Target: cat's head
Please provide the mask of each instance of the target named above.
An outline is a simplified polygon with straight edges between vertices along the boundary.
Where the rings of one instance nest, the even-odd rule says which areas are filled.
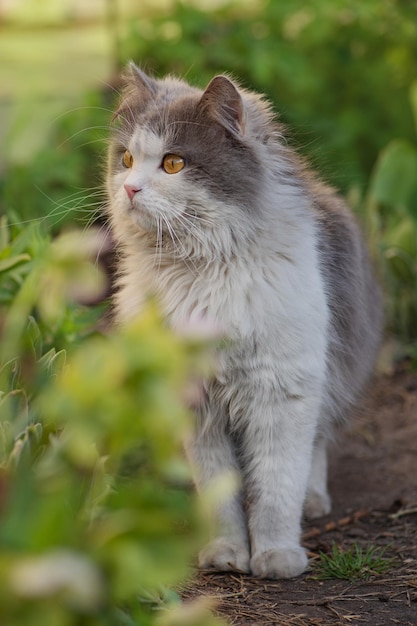
[[[240,89],[227,76],[216,76],[203,91],[174,78],[152,79],[131,63],[125,77],[125,85],[120,105],[114,116],[114,131],[109,154],[108,185],[111,217],[119,232],[133,230],[155,238],[155,245],[170,245],[185,253],[191,247],[203,250],[204,246],[221,248],[230,243],[237,234],[256,220],[257,199],[262,183],[262,160],[258,147],[264,144],[271,118],[268,106],[258,97]]]

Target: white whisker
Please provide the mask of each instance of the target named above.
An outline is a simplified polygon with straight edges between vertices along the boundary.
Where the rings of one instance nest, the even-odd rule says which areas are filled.
[[[161,215],[162,218],[167,228],[178,256],[185,264],[189,270],[194,276],[198,276],[199,273],[194,261],[191,259],[179,237],[176,234],[172,226],[165,216]]]
[[[111,115],[114,111],[105,107],[95,106],[78,106],[80,107],[75,107],[68,110],[56,116],[52,122],[50,122],[49,126],[51,126],[64,117],[78,111],[91,110],[98,110],[110,113]]]
[[[92,126],[88,127],[85,127],[74,133],[68,137],[56,147],[59,148],[57,149],[61,148],[73,139],[82,133],[87,131],[94,130],[104,130],[108,131],[109,130],[108,126]]]

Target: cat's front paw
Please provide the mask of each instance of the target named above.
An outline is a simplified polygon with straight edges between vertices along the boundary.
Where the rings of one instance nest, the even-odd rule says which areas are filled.
[[[247,546],[235,543],[225,538],[221,537],[212,541],[204,548],[200,552],[198,562],[200,568],[205,569],[212,569],[218,571],[236,571],[246,573],[250,572],[249,561],[249,551]]]
[[[325,492],[309,491],[306,498],[304,505],[304,516],[309,520],[315,519],[327,515],[331,510],[331,500],[329,495]]]
[[[292,548],[285,548],[273,549],[254,554],[251,560],[251,570],[253,575],[262,578],[292,578],[297,576],[304,572],[308,564],[308,560],[305,551],[302,547],[294,547]]]

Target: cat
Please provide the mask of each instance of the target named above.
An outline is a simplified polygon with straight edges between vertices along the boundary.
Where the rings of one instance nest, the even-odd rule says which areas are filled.
[[[122,324],[138,314],[149,295],[155,297],[173,329],[204,319],[228,338],[218,348],[215,374],[204,383],[205,395],[196,412],[196,432],[187,449],[199,490],[223,474],[235,471],[240,477],[240,488],[217,508],[218,535],[199,553],[199,566],[221,571],[235,570],[263,578],[291,578],[303,573],[309,561],[300,543],[302,515],[312,518],[328,514],[331,507],[327,486],[327,444],[336,425],[348,416],[372,370],[380,338],[381,322],[380,297],[358,225],[340,197],[313,175],[285,140],[283,127],[275,119],[271,106],[263,97],[242,88],[226,75],[215,76],[203,91],[175,77],[152,78],[132,63],[126,71],[120,104],[115,113],[108,162],[107,186],[109,221],[117,245],[119,261],[115,307],[117,320]]]

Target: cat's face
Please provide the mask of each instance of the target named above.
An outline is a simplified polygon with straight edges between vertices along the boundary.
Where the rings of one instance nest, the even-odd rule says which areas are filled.
[[[187,84],[169,79],[162,82],[150,79],[133,67],[127,91],[117,114],[117,123],[110,151],[108,188],[113,219],[122,220],[132,228],[154,236],[159,245],[165,239],[181,247],[185,238],[201,242],[209,240],[208,234],[219,233],[221,229],[237,229],[256,203],[255,199],[260,177],[260,167],[254,150],[244,136],[244,109],[242,99],[236,87],[226,77],[216,77],[204,92],[191,88]]]

